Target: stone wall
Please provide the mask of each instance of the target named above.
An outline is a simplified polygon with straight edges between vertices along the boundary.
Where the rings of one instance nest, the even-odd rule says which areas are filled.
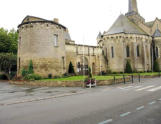
[[[133,70],[140,71],[146,71],[151,70],[151,56],[150,51],[152,40],[152,38],[148,36],[143,35],[127,34],[116,34],[114,35],[106,35],[102,38],[102,42],[100,43],[103,47],[104,53],[107,54],[108,66],[110,71],[111,70],[113,72],[124,72],[125,67],[127,60],[130,60]],[[131,56],[127,57],[127,54],[126,49],[127,45],[129,48],[129,55]],[[112,52],[111,47],[113,47],[114,51],[114,57],[112,57]],[[139,46],[139,56],[137,56],[137,46]]]
[[[93,73],[94,74],[98,74],[102,71],[106,71],[106,66],[107,64],[104,59],[102,55],[102,48],[100,48],[96,46],[79,45],[75,44],[66,44],[66,69],[68,70],[69,65],[70,61],[71,61],[74,67],[76,73],[78,73],[78,63],[79,61],[82,65],[84,60],[85,65],[87,61],[88,66],[92,68],[91,69]]]
[[[28,66],[29,60],[33,60],[34,68],[34,70],[36,73],[46,77],[49,75],[47,74],[57,75],[61,75],[65,73],[65,68],[64,70],[63,63],[65,66],[65,61],[62,60],[66,58],[65,49],[65,41],[64,36],[67,30],[60,26],[45,22],[41,23],[37,22],[39,23],[33,23],[25,24],[20,26],[18,32],[19,32],[18,51],[18,74],[19,76],[22,69],[22,68],[26,68]],[[56,46],[54,46],[54,36],[55,34],[58,35],[58,45]]]
[[[158,58],[157,59],[160,65],[160,70],[161,68],[161,37],[156,37],[155,39],[154,37],[155,47],[155,51],[157,46],[158,49]]]

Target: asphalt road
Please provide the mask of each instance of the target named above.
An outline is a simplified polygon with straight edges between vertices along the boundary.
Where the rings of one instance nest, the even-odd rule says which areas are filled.
[[[0,124],[161,124],[161,78],[156,78],[152,79],[148,79],[141,83],[127,84],[123,84],[104,87],[98,87],[93,89],[89,89],[87,93],[80,94],[68,96],[39,101],[29,102],[18,104],[8,105],[4,106],[0,106]]]

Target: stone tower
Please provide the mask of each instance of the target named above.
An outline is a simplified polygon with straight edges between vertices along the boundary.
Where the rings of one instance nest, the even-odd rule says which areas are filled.
[[[131,13],[136,12],[134,13],[138,13],[137,2],[136,0],[129,0],[129,8],[128,12]]]
[[[34,70],[35,73],[40,75],[44,77],[46,77],[50,74],[54,75],[52,76],[60,75],[64,74],[66,71],[65,67],[66,63],[65,45],[65,41],[68,35],[68,29],[64,26],[60,24],[59,25],[58,19],[52,20],[47,20],[40,18],[31,16],[27,16],[18,27],[19,36],[18,51],[18,75],[21,75],[21,72],[23,68],[27,68],[30,60],[34,61],[33,62]]]
[[[140,15],[138,11],[137,2],[137,0],[129,0],[129,3],[128,8],[129,8],[127,13],[125,15],[132,21],[136,23],[141,23],[139,22],[144,23],[145,23],[145,19],[141,16]]]

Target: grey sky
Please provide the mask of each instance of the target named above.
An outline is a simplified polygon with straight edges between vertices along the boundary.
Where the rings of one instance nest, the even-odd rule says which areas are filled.
[[[107,31],[109,28],[120,14],[121,13],[126,13],[128,9],[128,0],[1,0],[0,13],[0,27],[4,27],[6,29],[16,28],[17,30],[17,25],[20,24],[23,19],[26,15],[30,15],[39,17],[51,20],[54,18],[59,18],[60,23],[67,27],[68,27],[72,40],[76,41],[76,43],[85,44],[96,45],[96,38],[99,31],[104,32],[102,31]],[[160,5],[161,1],[159,0],[137,0],[138,2],[138,8],[141,15],[148,21],[154,20],[156,17],[161,18],[161,9]]]

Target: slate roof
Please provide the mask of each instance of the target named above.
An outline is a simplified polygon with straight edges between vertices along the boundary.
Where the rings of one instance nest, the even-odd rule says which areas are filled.
[[[153,37],[161,37],[161,33],[159,29],[156,29],[156,30],[153,35]]]
[[[123,33],[132,34],[138,34],[147,35],[147,33],[146,33],[140,28],[126,17],[125,15],[121,14],[117,19],[112,26],[108,31],[107,33],[108,35],[113,34]]]

